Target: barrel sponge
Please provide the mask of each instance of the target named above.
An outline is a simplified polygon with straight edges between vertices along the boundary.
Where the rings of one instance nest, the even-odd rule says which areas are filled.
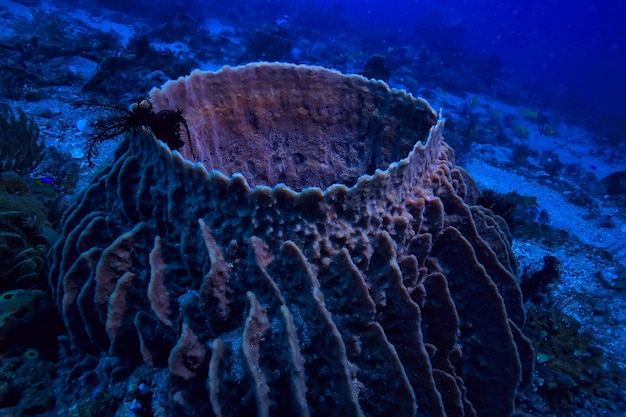
[[[100,170],[68,210],[62,222],[62,236],[51,252],[51,289],[68,331],[70,348],[64,363],[77,365],[68,375],[93,372],[82,358],[91,355],[101,362],[117,358],[130,373],[152,374],[153,398],[169,398],[167,415],[266,416],[512,416],[516,392],[528,384],[533,368],[533,348],[520,330],[525,322],[521,293],[514,274],[517,267],[506,225],[490,211],[475,204],[480,193],[469,175],[454,164],[453,150],[442,140],[443,123],[426,102],[378,82],[317,67],[262,63],[210,72],[196,72],[151,92],[156,111],[179,107],[186,117],[198,161],[193,161],[188,147],[173,152],[146,132],[135,132],[122,139],[111,162]],[[61,402],[72,404],[79,388],[60,377]]]
[[[267,64],[261,63],[234,68],[226,67],[217,72],[194,71],[190,76],[166,83],[162,88],[151,91],[155,111],[177,108],[181,109],[191,132],[191,145],[181,150],[186,158],[202,162],[208,170],[218,169],[228,176],[238,172],[243,174],[250,186],[283,183],[296,190],[312,185],[326,188],[336,182],[352,185],[360,175],[373,173],[376,168],[386,169],[389,164],[406,156],[416,142],[425,137],[437,117],[426,101],[412,97],[403,91],[391,90],[382,82],[368,81],[359,76],[345,76],[338,72],[307,66]]]

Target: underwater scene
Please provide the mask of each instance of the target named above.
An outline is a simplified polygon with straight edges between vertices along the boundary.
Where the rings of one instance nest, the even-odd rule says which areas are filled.
[[[0,0],[0,416],[122,417],[217,416],[613,417],[626,416],[626,28],[626,4],[620,1],[300,0]]]

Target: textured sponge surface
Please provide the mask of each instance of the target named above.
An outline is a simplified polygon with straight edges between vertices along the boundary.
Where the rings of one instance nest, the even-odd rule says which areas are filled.
[[[93,374],[99,368],[100,380],[83,378],[93,384],[114,385],[117,375],[130,373],[150,385],[155,400],[145,405],[154,415],[279,416],[511,416],[516,392],[528,382],[534,358],[531,345],[519,330],[524,321],[521,293],[514,275],[516,264],[505,223],[475,202],[479,192],[468,174],[454,165],[453,152],[442,139],[443,124],[424,102],[369,81],[318,68],[272,64],[256,64],[176,81],[162,88],[182,106],[197,150],[217,137],[234,148],[250,146],[250,137],[266,132],[263,126],[282,126],[283,153],[292,152],[288,128],[315,136],[314,143],[332,149],[358,141],[356,135],[341,143],[338,133],[370,132],[373,138],[365,141],[367,152],[382,155],[372,175],[344,157],[352,151],[334,154],[349,168],[332,179],[333,170],[291,171],[287,186],[251,171],[228,172],[246,161],[246,154],[211,153],[232,165],[195,164],[142,131],[122,139],[112,162],[103,168],[73,204],[63,220],[63,235],[52,251],[51,287],[69,333],[64,401],[69,403],[90,394],[88,388],[69,383],[70,376]],[[387,113],[369,109],[351,117],[337,96],[339,90],[349,101],[374,95],[387,104]],[[264,93],[239,99],[246,104],[229,107],[245,77],[249,85],[263,85]],[[339,86],[327,96],[308,84],[320,79]],[[257,129],[239,109],[257,106]],[[212,138],[201,126],[207,119],[220,119]],[[201,104],[215,99],[230,111],[220,112]],[[216,87],[189,86],[203,78],[209,78]],[[357,126],[383,123],[376,133]],[[311,112],[296,117],[305,101]],[[130,389],[121,395],[129,403],[135,394]],[[286,113],[279,112],[277,103],[289,103]],[[229,93],[208,94],[219,87]],[[242,96],[256,90],[243,86]]]

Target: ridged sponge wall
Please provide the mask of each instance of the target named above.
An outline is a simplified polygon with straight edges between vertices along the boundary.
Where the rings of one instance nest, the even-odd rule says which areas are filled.
[[[194,146],[206,165],[211,154],[213,171],[186,159],[142,131],[123,138],[112,161],[98,173],[64,216],[62,237],[52,251],[50,283],[69,334],[65,349],[62,403],[80,402],[102,386],[119,396],[121,411],[140,401],[148,415],[223,416],[511,416],[516,392],[529,382],[534,360],[532,346],[519,330],[525,321],[521,295],[514,273],[516,264],[505,223],[485,208],[473,205],[479,192],[468,174],[454,165],[453,152],[442,140],[442,125],[426,102],[377,82],[320,68],[279,64],[254,64],[213,73],[193,73],[197,86],[208,80],[222,91],[216,97],[246,97],[237,101],[219,99],[219,114],[210,109],[211,89],[177,90],[188,78],[172,82],[154,94],[156,109],[164,109],[161,95],[169,95],[168,108],[180,107],[187,118]],[[247,139],[240,140],[234,131],[264,138],[251,163]],[[312,121],[310,112],[297,109],[293,101],[340,116]],[[288,167],[297,146],[297,164],[280,178],[266,174],[275,166]],[[310,138],[307,146],[293,145],[295,139]],[[225,133],[239,116],[241,125]],[[143,384],[145,396],[129,380]],[[208,117],[212,127],[208,131],[201,122]],[[230,115],[227,122],[214,122],[225,114]],[[265,104],[255,112],[251,110],[256,102]],[[68,383],[78,377],[84,384]]]

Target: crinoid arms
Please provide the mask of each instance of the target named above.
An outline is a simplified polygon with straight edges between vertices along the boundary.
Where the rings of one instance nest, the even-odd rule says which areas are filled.
[[[183,126],[189,141],[189,130],[181,109],[163,110],[155,113],[150,99],[141,96],[128,108],[116,105],[79,101],[74,104],[78,107],[83,106],[98,107],[106,110],[111,114],[107,117],[98,118],[92,125],[94,131],[87,143],[87,158],[89,165],[93,166],[92,158],[97,155],[96,144],[133,130],[142,128],[149,129],[156,138],[167,144],[171,150],[180,150],[185,144],[181,130]],[[190,152],[195,155],[192,147]]]

